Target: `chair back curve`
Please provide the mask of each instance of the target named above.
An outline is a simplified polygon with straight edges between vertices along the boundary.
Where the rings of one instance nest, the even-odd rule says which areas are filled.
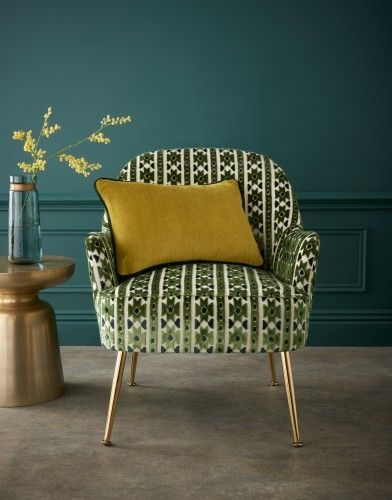
[[[234,149],[212,148],[185,148],[160,150],[139,155],[127,163],[122,169],[118,177],[121,180],[160,184],[176,184],[181,185],[214,183],[226,179],[236,179],[242,192],[244,207],[257,242],[264,259],[264,268],[270,270],[280,237],[291,226],[302,227],[300,214],[297,202],[291,186],[284,172],[275,162],[261,154]],[[102,224],[102,230],[108,230],[107,218],[105,213]]]

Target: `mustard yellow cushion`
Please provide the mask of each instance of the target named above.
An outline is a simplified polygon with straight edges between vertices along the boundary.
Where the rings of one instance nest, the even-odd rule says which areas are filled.
[[[204,185],[160,185],[104,179],[98,179],[95,184],[96,189],[105,206],[109,219],[113,236],[117,271],[119,275],[125,276],[157,265],[190,261],[210,261],[245,264],[259,267],[263,261],[246,215],[243,209],[241,196],[237,182],[233,180],[226,180],[216,184]]]

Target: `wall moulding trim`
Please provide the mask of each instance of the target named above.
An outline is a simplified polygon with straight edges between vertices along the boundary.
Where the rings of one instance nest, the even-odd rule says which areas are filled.
[[[42,228],[41,226],[41,231],[42,235],[57,236],[85,236],[89,233],[94,231],[90,228],[71,229],[71,228],[60,229],[48,228]],[[2,228],[0,231],[0,235],[7,235],[7,229]]]
[[[347,293],[362,293],[366,292],[366,280],[367,258],[367,248],[368,232],[366,227],[346,227],[342,228],[328,227],[316,227],[314,230],[320,234],[322,240],[323,234],[350,235],[356,235],[358,238],[358,251],[357,274],[357,281],[352,283],[333,283],[317,284],[317,279],[315,290],[319,293],[343,292]]]
[[[322,210],[326,209],[333,210],[353,209],[362,210],[377,209],[388,210],[392,209],[392,192],[310,192],[298,192],[297,197],[301,210]]]
[[[362,293],[366,291],[367,236],[367,227],[349,227],[345,228],[325,227],[314,228],[320,235],[327,234],[345,235],[349,234],[358,236],[358,252],[357,275],[357,281],[352,283],[334,283],[316,284],[316,293],[333,293],[337,292],[352,293]],[[65,284],[46,290],[45,293],[49,294],[54,293],[56,294],[91,293],[91,289],[90,285],[73,285]],[[69,229],[65,230],[57,229],[45,229],[41,232],[45,235],[77,235],[84,236],[91,231],[87,229],[81,229],[73,230]],[[6,230],[0,230],[0,234],[5,234]]]
[[[102,203],[99,199],[60,194],[56,195],[40,195],[39,203],[40,205],[40,211],[43,212],[47,211],[52,212],[77,212],[84,211],[94,212],[99,211],[103,212],[103,207]],[[0,195],[0,211],[8,210],[8,196]]]
[[[41,291],[40,290],[40,294],[50,295],[53,294],[88,294],[92,296],[92,289],[90,285],[66,285],[60,285],[52,288],[48,288]]]
[[[306,210],[310,209],[313,210],[334,209],[339,210],[348,208],[363,209],[392,209],[392,192],[386,192],[384,193],[376,192],[298,192],[297,196],[301,209]],[[103,211],[103,205],[98,198],[88,197],[82,195],[62,194],[40,194],[40,207],[41,211]],[[8,207],[8,195],[3,193],[0,197],[0,210],[6,210]]]
[[[311,323],[350,323],[354,324],[371,323],[392,324],[392,309],[322,309],[318,310],[314,310],[311,314]]]
[[[366,265],[367,259],[366,255],[367,245],[367,227],[349,227],[345,228],[323,227],[319,227],[313,229],[321,234],[321,238],[323,234],[335,234],[340,235],[353,234],[358,236],[358,248],[357,281],[352,283],[334,283],[316,284],[316,293],[334,293],[338,292],[351,293],[362,293],[366,291]],[[67,284],[47,289],[41,292],[45,294],[91,294],[91,289],[90,285],[76,284]],[[71,229],[56,229],[50,228],[48,229],[42,228],[42,236],[78,236],[85,237],[91,230],[91,228]],[[7,236],[7,230],[5,229],[0,229],[0,236]]]

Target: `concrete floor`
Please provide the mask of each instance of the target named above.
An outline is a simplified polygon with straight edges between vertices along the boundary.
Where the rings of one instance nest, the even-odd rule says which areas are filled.
[[[62,398],[46,404],[22,408],[0,408],[0,499],[176,499],[255,498],[288,499],[392,499],[391,380],[391,348],[310,348],[292,355],[300,423],[304,448],[296,449],[291,446],[291,432],[284,386],[269,387],[268,358],[262,355],[140,355],[136,386],[130,389],[124,382],[112,437],[113,447],[102,447],[101,442],[116,353],[100,348],[62,348],[63,365],[67,384],[66,393]],[[277,357],[277,370],[281,381],[281,363]]]

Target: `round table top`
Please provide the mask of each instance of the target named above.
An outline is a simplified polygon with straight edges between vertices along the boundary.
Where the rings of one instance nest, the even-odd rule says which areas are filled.
[[[75,263],[74,259],[67,257],[59,256],[45,255],[41,263],[33,264],[13,264],[9,262],[7,256],[0,256],[0,289],[26,289],[37,290],[49,287],[54,286],[67,280],[73,274],[75,267]]]

